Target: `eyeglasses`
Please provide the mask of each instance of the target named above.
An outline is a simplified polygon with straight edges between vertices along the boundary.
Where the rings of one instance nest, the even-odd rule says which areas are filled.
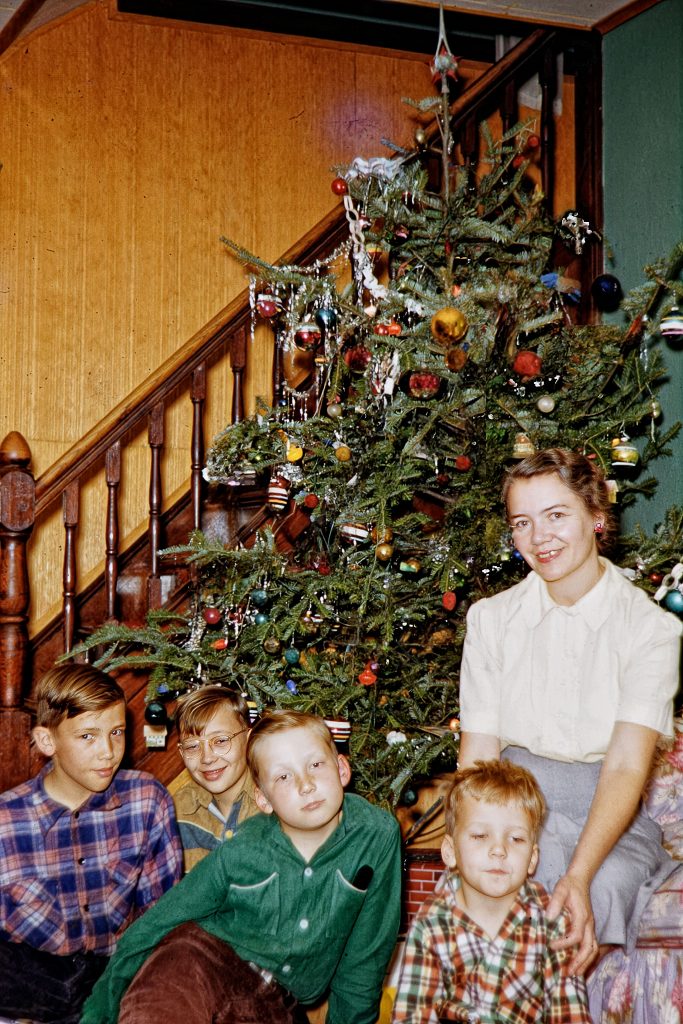
[[[203,744],[207,744],[211,753],[216,756],[223,756],[229,753],[234,738],[247,731],[246,728],[232,734],[221,734],[205,738],[199,738],[178,743],[178,747],[184,757],[190,760],[200,758]]]

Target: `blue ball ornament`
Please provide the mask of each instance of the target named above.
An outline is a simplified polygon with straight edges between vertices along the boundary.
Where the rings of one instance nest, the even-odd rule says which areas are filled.
[[[300,655],[299,651],[295,648],[289,648],[285,650],[284,655],[286,662],[291,665],[294,665],[298,663],[300,659]]]
[[[673,589],[666,594],[663,600],[664,604],[668,610],[680,615],[683,614],[683,593],[677,589]]]
[[[619,307],[623,294],[621,285],[618,279],[612,275],[608,274],[601,274],[596,277],[591,286],[591,294],[598,309],[603,312],[613,312]]]
[[[167,724],[168,718],[165,707],[157,701],[152,701],[147,706],[144,713],[145,720],[148,724],[158,726]]]
[[[256,625],[261,625],[266,624],[269,620],[269,615],[264,612],[258,612],[255,616],[254,620]]]
[[[315,314],[315,321],[322,330],[327,331],[333,330],[336,327],[338,319],[336,310],[331,307],[320,307]]]
[[[251,600],[257,607],[261,607],[265,605],[268,601],[268,596],[267,592],[263,589],[256,589],[251,592]]]

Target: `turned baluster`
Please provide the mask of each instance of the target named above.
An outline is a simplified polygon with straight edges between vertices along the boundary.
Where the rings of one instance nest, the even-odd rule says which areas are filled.
[[[150,413],[148,429],[148,442],[151,454],[150,468],[149,513],[150,574],[148,582],[148,602],[150,608],[159,608],[162,602],[161,595],[161,581],[159,569],[159,553],[161,538],[162,481],[161,472],[161,459],[164,440],[164,403],[157,403]]]
[[[105,474],[107,489],[107,501],[105,551],[105,583],[106,619],[110,621],[117,620],[117,590],[119,546],[119,525],[118,504],[121,470],[121,444],[118,440],[107,451],[105,459]]]
[[[554,194],[554,124],[553,103],[556,89],[557,71],[557,59],[553,48],[547,48],[544,52],[539,77],[541,88],[541,182],[546,199],[546,208],[549,214],[553,216]]]
[[[247,342],[247,330],[244,326],[235,331],[230,340],[230,355],[233,378],[233,387],[231,417],[231,423],[239,423],[244,419],[245,411],[243,388],[243,377],[246,364]]]
[[[191,388],[191,398],[193,409],[191,449],[191,488],[193,527],[197,531],[201,526],[201,506],[203,486],[204,444],[204,429],[203,424],[204,408],[206,397],[206,363],[201,363],[193,372]]]
[[[503,88],[502,99],[500,108],[503,133],[506,134],[514,126],[518,119],[518,113],[517,98],[518,92],[516,83],[514,79],[510,79],[505,84]]]
[[[13,786],[31,775],[30,748],[31,719],[28,712],[21,707],[29,677],[29,642],[27,625],[30,594],[26,548],[35,522],[35,482],[30,469],[31,453],[27,443],[20,433],[10,432],[0,446],[0,791]]]
[[[475,168],[478,162],[478,156],[479,136],[478,125],[475,117],[470,117],[466,119],[461,132],[459,142],[464,166],[472,170]]]
[[[65,488],[62,496],[63,516],[65,535],[65,540],[63,564],[63,621],[62,625],[64,652],[69,653],[73,647],[77,621],[77,609],[76,604],[77,582],[76,535],[79,519],[79,483],[76,479]]]

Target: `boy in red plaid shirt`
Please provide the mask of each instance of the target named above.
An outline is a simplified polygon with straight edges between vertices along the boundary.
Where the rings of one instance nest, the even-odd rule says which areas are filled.
[[[526,769],[505,761],[481,762],[457,772],[445,802],[446,834],[442,844],[442,856],[447,868],[432,896],[420,907],[407,936],[393,1017],[393,1024],[437,1024],[448,1021],[465,1021],[476,1024],[591,1024],[584,980],[569,974],[570,950],[554,950],[550,943],[566,930],[566,917],[550,922],[545,914],[551,898],[542,886],[530,880],[538,859],[537,837],[545,812],[544,800],[535,779]]]

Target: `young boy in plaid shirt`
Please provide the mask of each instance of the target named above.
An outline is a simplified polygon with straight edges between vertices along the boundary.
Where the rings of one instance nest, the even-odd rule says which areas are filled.
[[[88,665],[64,665],[46,672],[36,688],[37,722],[33,736],[37,748],[50,759],[36,777],[0,795],[0,1015],[53,1024],[71,1024],[79,1019],[81,1006],[115,948],[119,936],[135,918],[181,878],[182,854],[170,794],[150,774],[118,769],[125,751],[125,695],[113,678]]]
[[[546,912],[551,896],[531,878],[538,859],[537,837],[546,810],[537,782],[527,770],[508,761],[484,761],[457,772],[445,801],[446,835],[442,844],[442,856],[447,868],[434,893],[418,911],[407,936],[393,1015],[393,1024],[436,1024],[447,1021],[466,1021],[472,1024],[591,1024],[584,980],[569,974],[570,950],[553,950],[551,943],[567,930],[565,916],[549,922]]]

